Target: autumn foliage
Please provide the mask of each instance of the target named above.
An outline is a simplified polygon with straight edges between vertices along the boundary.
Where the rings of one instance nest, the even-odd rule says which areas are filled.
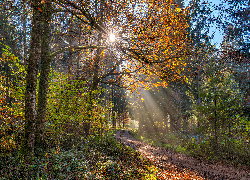
[[[150,159],[150,152],[143,156],[120,143],[123,138],[117,138],[118,134],[122,136],[129,136],[128,131],[116,134],[116,142],[113,136],[115,128],[139,128],[133,133],[146,142],[163,147],[160,151],[134,140],[131,147],[141,146],[144,152],[153,150],[156,154],[170,149],[208,160],[212,159],[228,163],[249,165],[249,81],[249,48],[247,28],[249,5],[242,5],[243,1],[229,1],[229,6],[212,6],[204,0],[191,1],[189,7],[180,0],[37,0],[25,1],[18,0],[0,2],[0,24],[4,24],[0,29],[0,55],[0,167],[4,167],[0,172],[10,179],[17,176],[23,178],[29,177],[37,179],[106,179],[164,179],[176,177],[190,179],[199,177],[187,171],[176,171],[175,166],[163,165],[169,169],[161,173],[159,169],[162,156],[166,162],[171,161],[165,155],[161,154]],[[230,11],[229,18],[223,17],[225,22],[219,27],[223,28],[224,34],[222,45],[217,48],[211,40],[210,29],[212,23],[222,23],[220,18],[213,18],[213,10]],[[159,164],[154,166],[150,161],[154,161]]]

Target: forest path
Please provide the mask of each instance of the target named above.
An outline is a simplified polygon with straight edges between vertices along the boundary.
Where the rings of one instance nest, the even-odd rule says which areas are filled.
[[[203,179],[224,180],[250,180],[250,171],[244,170],[243,169],[237,170],[234,166],[224,165],[220,163],[214,163],[203,160],[179,153],[174,152],[165,148],[156,147],[136,139],[129,133],[129,130],[118,130],[115,135],[115,139],[124,144],[131,147],[140,152],[143,157],[153,161],[156,166],[162,170],[159,175],[163,179],[182,179],[199,180]]]

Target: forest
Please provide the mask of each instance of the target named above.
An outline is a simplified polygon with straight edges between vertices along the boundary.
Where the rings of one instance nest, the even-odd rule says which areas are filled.
[[[0,179],[217,179],[234,179],[245,180],[250,179],[250,33],[250,0],[74,0],[0,0]]]

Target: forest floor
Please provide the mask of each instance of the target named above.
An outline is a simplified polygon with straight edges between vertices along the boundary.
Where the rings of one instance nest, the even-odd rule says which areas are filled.
[[[144,158],[148,159],[154,163],[157,168],[161,169],[158,175],[161,179],[188,179],[192,180],[196,179],[198,180],[202,179],[223,180],[250,180],[250,170],[241,168],[238,169],[232,165],[228,165],[217,162],[212,162],[192,157],[185,154],[178,153],[170,150],[166,148],[156,147],[136,139],[129,133],[129,130],[118,130],[115,135],[115,139],[126,145],[131,147],[138,151]]]

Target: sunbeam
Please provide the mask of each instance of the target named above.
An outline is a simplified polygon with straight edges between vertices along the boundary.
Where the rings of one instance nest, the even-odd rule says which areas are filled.
[[[137,121],[139,125],[139,132],[142,133],[163,133],[163,132],[167,133],[170,129],[174,129],[175,122],[178,112],[178,108],[174,103],[173,96],[171,96],[171,92],[170,88],[156,88],[152,90],[147,90],[141,89],[138,93],[134,93],[127,97],[129,105],[129,110],[131,118],[131,121]]]

